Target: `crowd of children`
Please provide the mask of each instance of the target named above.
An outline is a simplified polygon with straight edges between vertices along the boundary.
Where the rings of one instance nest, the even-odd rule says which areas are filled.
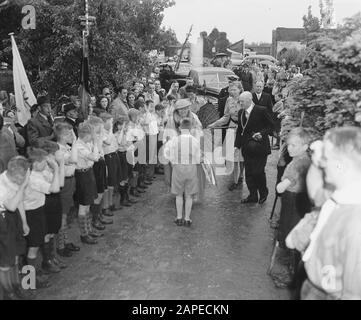
[[[76,117],[76,107],[71,101],[62,106],[65,118],[56,119],[53,125],[51,135],[40,139],[34,139],[35,143],[28,145],[25,156],[15,156],[10,159],[0,176],[0,299],[33,299],[36,295],[36,290],[50,286],[49,275],[59,272],[68,266],[60,257],[70,257],[82,248],[69,241],[68,228],[75,215],[77,219],[81,243],[95,246],[103,235],[106,226],[112,224],[115,211],[132,206],[153,182],[156,173],[163,174],[158,155],[163,144],[163,134],[167,119],[173,115],[173,108],[176,98],[170,95],[163,97],[161,102],[156,104],[153,100],[144,100],[145,94],[131,92],[137,98],[132,108],[126,105],[126,114],[114,117],[111,112],[111,97],[100,96],[100,106],[91,108],[91,114],[81,121],[73,121]],[[28,291],[22,288],[19,270],[25,265],[33,267],[36,275],[35,287]],[[150,82],[150,96],[155,97],[154,84]]]

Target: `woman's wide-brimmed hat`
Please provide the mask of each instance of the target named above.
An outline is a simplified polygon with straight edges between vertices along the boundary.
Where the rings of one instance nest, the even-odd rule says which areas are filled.
[[[181,99],[177,101],[174,106],[174,110],[178,110],[183,109],[187,107],[191,106],[191,104],[190,100],[186,99]]]

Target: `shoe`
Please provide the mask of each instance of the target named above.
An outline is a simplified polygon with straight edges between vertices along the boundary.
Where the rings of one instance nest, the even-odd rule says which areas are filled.
[[[241,200],[242,205],[243,204],[252,203],[257,203],[258,201],[258,199],[256,198],[248,197],[246,198]]]
[[[60,269],[65,269],[69,266],[62,261],[56,257],[55,256],[52,260],[56,266],[57,265]]]
[[[90,236],[88,235],[84,236],[80,236],[81,242],[87,244],[93,245],[98,243],[98,241]]]
[[[192,222],[192,220],[185,220],[184,222],[184,226],[189,227],[191,226]]]
[[[105,219],[104,217],[100,216],[99,218],[99,222],[104,225],[109,225],[113,224],[113,220],[110,219],[110,220]]]
[[[139,198],[140,196],[140,195],[136,189],[135,188],[131,188],[129,192],[131,196]]]
[[[147,180],[143,182],[145,183],[144,184],[147,186],[152,185],[153,182],[149,181],[151,180]]]
[[[261,196],[259,202],[257,203],[261,204],[265,203],[267,199],[268,195],[264,195],[266,196]]]
[[[173,222],[178,226],[182,226],[183,224],[183,220],[181,219],[177,219]]]
[[[66,257],[67,258],[72,256],[73,255],[72,251],[65,247],[64,249],[57,249],[57,254],[62,257]]]
[[[89,232],[89,235],[94,238],[104,237],[104,233],[98,232],[96,230],[92,230],[94,231]]]
[[[113,217],[114,215],[111,211],[110,209],[103,209],[102,214],[105,216],[109,217]]]
[[[50,274],[59,273],[61,271],[59,267],[55,264],[53,260],[42,261],[42,270],[43,270],[45,274]]]
[[[66,245],[65,243],[65,248],[66,248],[71,251],[76,252],[80,251],[80,247],[77,246],[72,243],[67,243]]]
[[[236,189],[237,188],[237,184],[236,183],[232,183],[228,188],[229,191],[232,191]]]
[[[144,192],[147,192],[142,189],[137,189],[137,192],[141,194],[146,193]]]
[[[122,206],[126,207],[130,207],[133,205],[129,202],[131,201],[125,200],[121,203],[122,205]]]
[[[262,204],[266,202],[267,198],[269,193],[267,189],[267,192],[261,195],[260,193],[259,205],[260,204]]]
[[[105,230],[105,226],[102,224],[97,220],[98,221],[93,222],[92,225],[96,230],[103,231]]]

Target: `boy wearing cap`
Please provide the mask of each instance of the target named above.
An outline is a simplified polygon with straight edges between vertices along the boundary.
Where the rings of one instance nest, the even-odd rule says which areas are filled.
[[[63,109],[64,111],[65,119],[64,121],[69,124],[72,128],[76,138],[77,137],[78,137],[77,129],[78,127],[78,111],[76,106],[72,103],[67,103],[69,104],[64,105]]]

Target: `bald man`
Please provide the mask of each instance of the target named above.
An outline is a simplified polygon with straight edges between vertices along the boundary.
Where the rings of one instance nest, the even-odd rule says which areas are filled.
[[[238,126],[235,143],[235,148],[240,148],[244,157],[246,183],[250,193],[248,197],[242,200],[242,203],[257,203],[262,204],[267,200],[268,192],[266,181],[265,168],[268,156],[271,152],[269,137],[272,133],[274,129],[274,124],[270,114],[265,107],[254,105],[252,94],[247,91],[240,94],[240,101],[242,108],[239,113],[238,118]]]
[[[272,108],[273,110],[272,96],[265,92],[263,92],[264,88],[264,83],[261,81],[257,81],[255,85],[255,91],[253,94],[253,103],[256,105],[263,106],[267,108],[271,115],[273,114]]]

